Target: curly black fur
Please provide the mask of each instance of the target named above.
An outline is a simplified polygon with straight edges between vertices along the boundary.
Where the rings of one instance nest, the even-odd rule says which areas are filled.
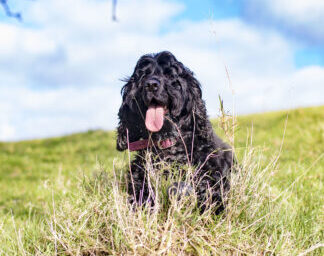
[[[197,168],[194,180],[199,206],[205,210],[207,200],[218,205],[218,212],[224,208],[223,196],[229,189],[229,177],[233,163],[233,155],[229,146],[216,136],[208,119],[204,102],[202,98],[201,86],[191,71],[175,58],[170,52],[165,51],[155,54],[150,54],[142,56],[137,63],[134,72],[122,89],[122,95],[123,101],[118,114],[120,119],[118,128],[117,149],[121,151],[126,150],[129,142],[150,138],[154,141],[169,138],[178,140],[175,145],[167,149],[152,148],[152,152],[161,160],[169,162],[175,162],[180,165],[189,163]],[[131,165],[128,188],[129,193],[137,204],[154,200],[154,196],[146,181],[144,162],[146,150],[139,150]],[[162,129],[158,132],[150,133],[145,126],[145,114],[150,104],[156,104],[164,106],[168,109]],[[145,85],[153,79],[158,87],[152,90]]]

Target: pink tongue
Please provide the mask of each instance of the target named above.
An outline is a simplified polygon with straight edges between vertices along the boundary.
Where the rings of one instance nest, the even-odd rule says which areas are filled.
[[[164,120],[164,110],[162,106],[158,106],[150,105],[146,113],[146,117],[145,124],[147,129],[152,132],[157,132],[162,128]]]

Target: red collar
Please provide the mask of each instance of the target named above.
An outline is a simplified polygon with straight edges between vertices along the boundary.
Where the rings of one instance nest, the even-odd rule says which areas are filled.
[[[174,146],[176,142],[176,140],[167,138],[169,139],[154,141],[146,139],[141,140],[129,143],[129,150],[132,151],[136,151],[144,149],[146,149],[153,146],[153,145],[160,149],[165,149]]]

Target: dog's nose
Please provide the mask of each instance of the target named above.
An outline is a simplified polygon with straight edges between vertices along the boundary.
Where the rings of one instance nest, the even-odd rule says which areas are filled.
[[[150,79],[146,81],[145,85],[145,89],[149,91],[155,92],[158,91],[158,90],[160,86],[160,82],[158,80],[154,79]]]

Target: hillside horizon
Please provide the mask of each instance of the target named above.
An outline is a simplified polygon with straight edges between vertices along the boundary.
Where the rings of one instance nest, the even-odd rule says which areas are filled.
[[[59,138],[69,136],[76,134],[86,133],[90,131],[98,131],[113,132],[117,129],[108,129],[97,127],[99,128],[93,128],[82,130],[77,131],[69,133],[65,133],[52,136],[30,138],[13,140],[0,140],[0,143],[8,143],[25,142],[37,140],[41,140],[55,138]],[[265,114],[278,113],[287,112],[285,113],[289,114],[289,112],[294,111],[300,109],[308,109],[319,108],[324,107],[324,105],[315,105],[313,106],[302,106],[297,108],[293,108],[281,109],[271,111],[257,112],[249,113],[245,114],[235,115],[235,117],[243,117],[256,116]],[[212,121],[219,118],[219,116],[211,116],[208,118]],[[228,111],[228,115],[232,115],[232,113]]]

